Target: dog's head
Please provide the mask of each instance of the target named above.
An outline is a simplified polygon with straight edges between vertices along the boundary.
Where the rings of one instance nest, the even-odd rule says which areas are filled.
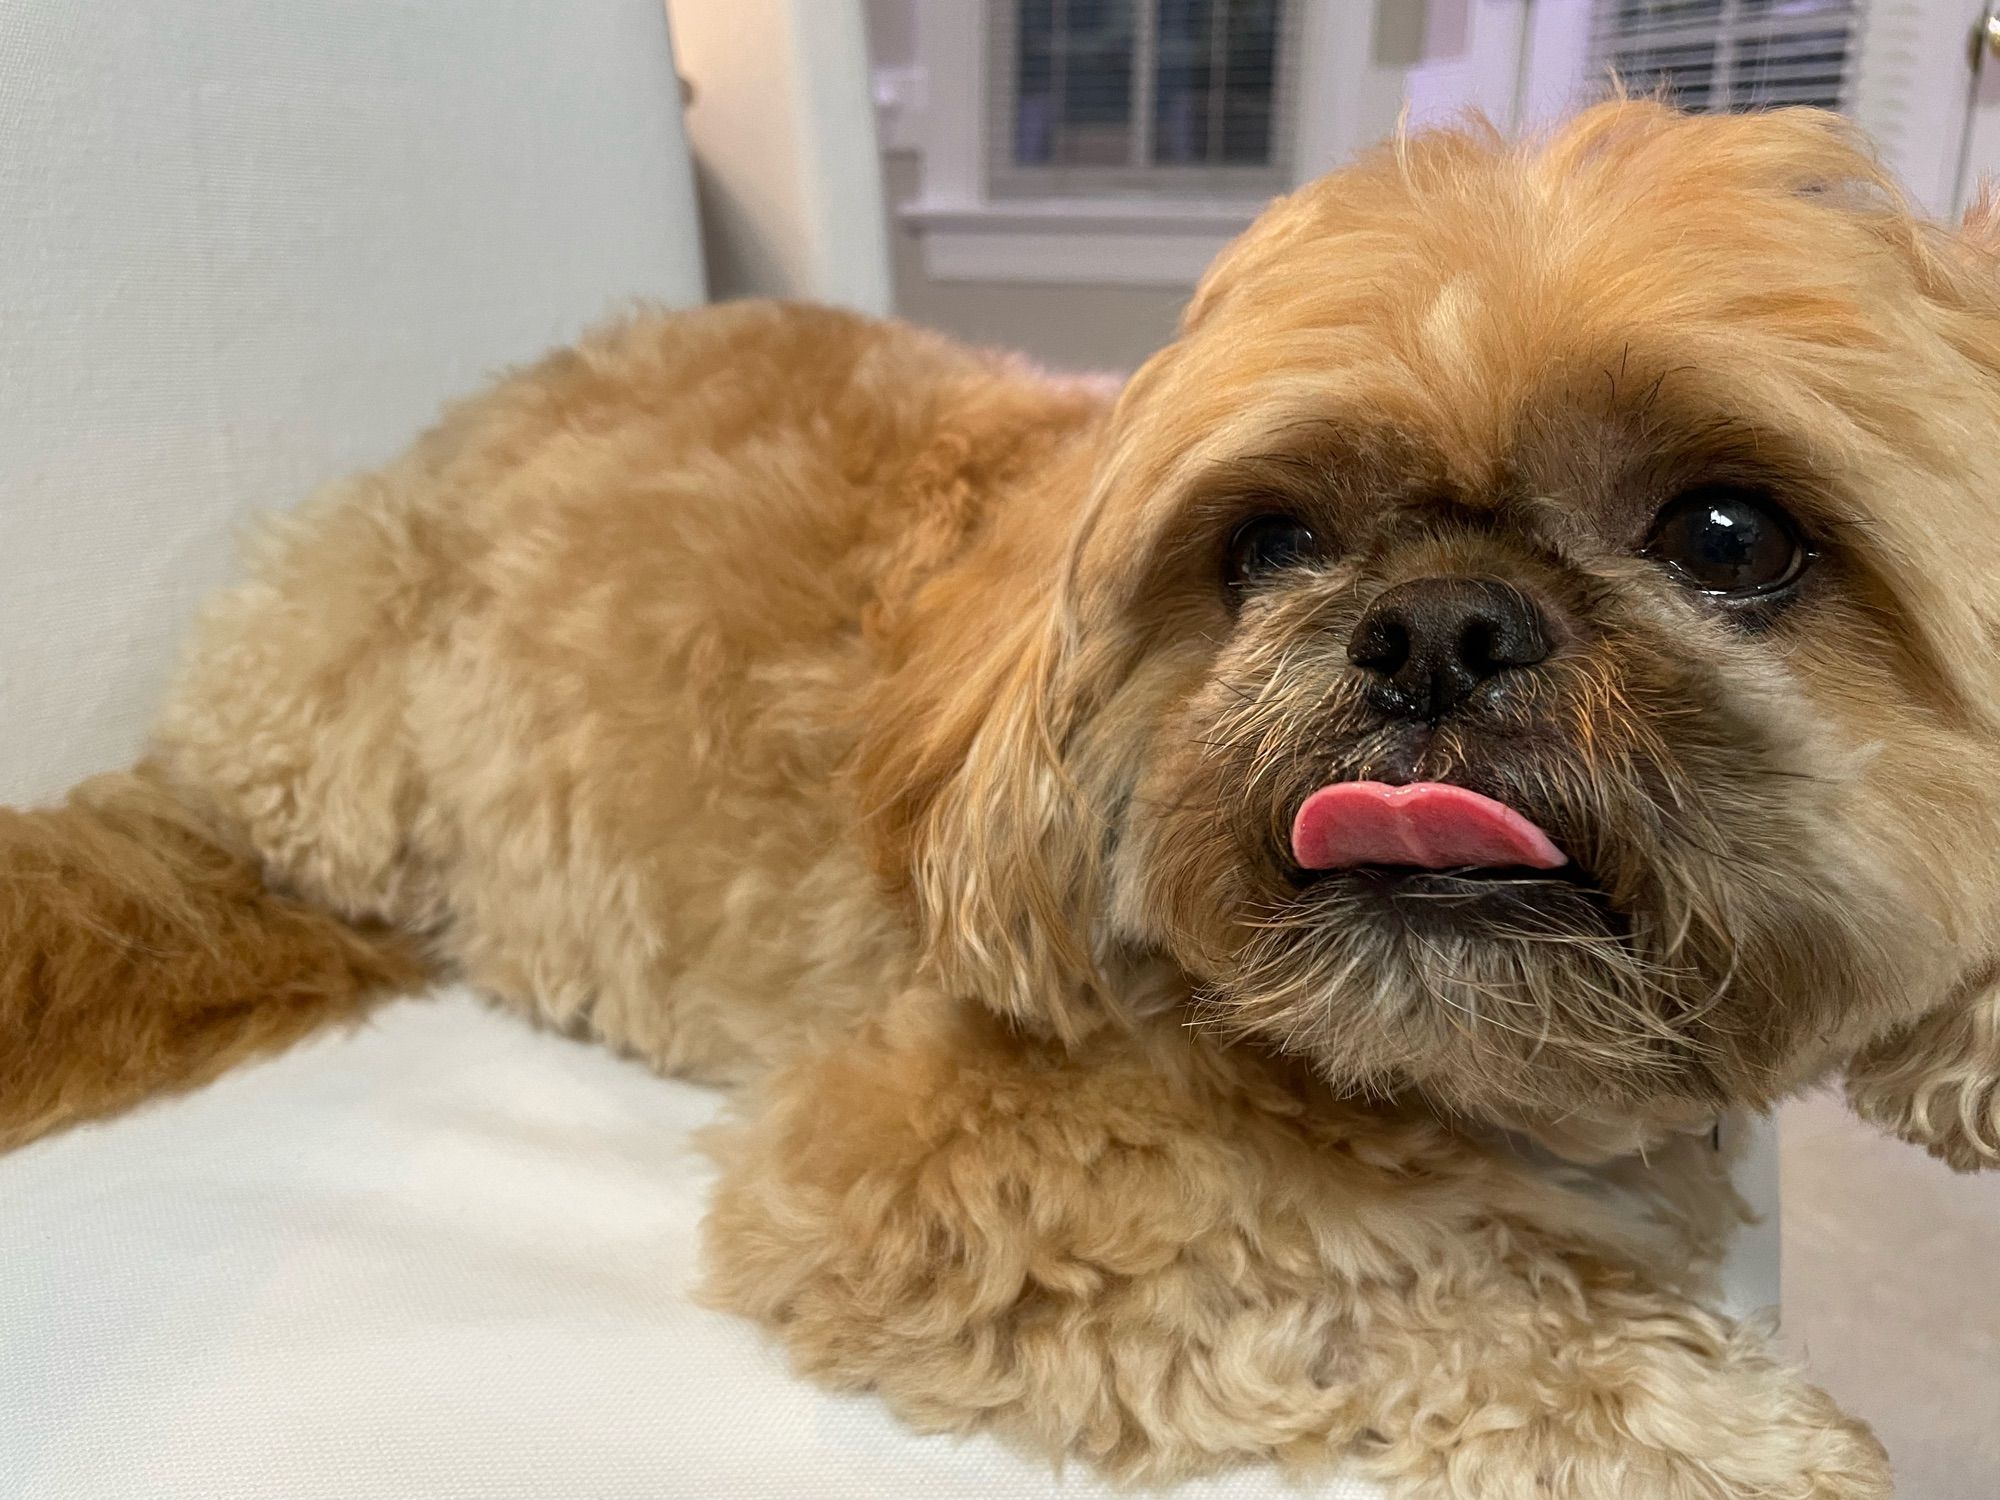
[[[1622,1117],[1764,1100],[1927,1006],[1995,951],[2000,567],[2000,274],[1982,247],[1913,220],[1836,119],[1807,111],[1708,120],[1617,102],[1528,147],[1467,130],[1411,137],[1276,203],[1206,276],[1173,343],[1133,378],[1090,450],[987,542],[984,585],[957,580],[954,607],[976,622],[934,666],[930,718],[878,749],[943,972],[1011,1013],[1074,1030],[1164,959],[1194,984],[1190,1023],[1306,1057],[1338,1085],[1421,1089],[1445,1106],[1510,1117]]]

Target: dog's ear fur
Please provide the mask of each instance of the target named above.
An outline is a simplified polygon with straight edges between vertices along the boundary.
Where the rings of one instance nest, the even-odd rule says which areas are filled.
[[[1071,1041],[1096,1028],[1111,1010],[1094,951],[1102,823],[1072,775],[1070,747],[1084,714],[1066,659],[1061,583],[1097,457],[1096,436],[1113,392],[1103,380],[1048,385],[1030,413],[993,398],[967,401],[960,424],[905,481],[925,489],[929,509],[956,522],[908,551],[911,584],[892,591],[869,628],[883,671],[860,718],[864,732],[850,766],[873,863],[916,910],[928,980],[981,1002],[1017,1024]],[[1008,506],[991,509],[995,494],[1012,491]]]
[[[1978,197],[1962,217],[1958,231],[1961,239],[1968,245],[1992,255],[2000,255],[2000,194],[1996,194],[1996,185],[1990,181],[1983,183]]]
[[[2000,963],[1972,975],[1945,1004],[1877,1041],[1850,1061],[1846,1073],[1848,1099],[1858,1114],[1961,1171],[2000,1169]],[[1989,183],[1953,232],[1913,224],[1907,251],[1926,297],[1955,315],[1947,325],[1958,351],[2000,383],[2000,197]]]
[[[878,866],[914,899],[932,978],[952,992],[976,997],[1009,1019],[1073,1042],[1097,1026],[1107,1003],[1095,963],[1089,915],[1098,906],[1098,824],[1064,762],[1073,713],[1057,691],[1059,639],[1045,603],[1004,622],[982,599],[963,609],[925,608],[935,633],[925,654],[886,682],[869,717],[871,732],[856,761]],[[936,591],[959,593],[966,583],[944,580]]]

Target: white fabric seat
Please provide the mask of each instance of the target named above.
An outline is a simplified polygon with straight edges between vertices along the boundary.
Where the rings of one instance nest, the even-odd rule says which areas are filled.
[[[871,1397],[828,1395],[789,1374],[781,1350],[749,1323],[695,1305],[697,1236],[712,1171],[690,1138],[722,1105],[718,1096],[492,1012],[464,992],[392,1004],[354,1035],[326,1037],[197,1092],[0,1157],[0,1494],[28,1500],[658,1500],[664,1496],[864,1500],[1111,1496],[1108,1486],[980,1438],[914,1436]],[[1372,1486],[1336,1478],[1302,1489],[1270,1470],[1250,1468],[1184,1487],[1188,1496],[1262,1500],[1303,1494],[1365,1500]]]

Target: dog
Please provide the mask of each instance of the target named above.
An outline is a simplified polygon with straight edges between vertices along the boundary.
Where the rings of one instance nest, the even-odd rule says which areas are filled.
[[[276,520],[203,618],[142,765],[0,823],[0,1144],[200,1082],[443,970],[529,1017],[737,1093],[707,1234],[708,1297],[767,1326],[814,1379],[880,1395],[925,1430],[988,1428],[1134,1481],[1160,1482],[1246,1460],[1354,1464],[1402,1496],[1849,1500],[1889,1493],[1887,1461],[1868,1431],[1707,1301],[1717,1248],[1742,1211],[1707,1135],[1716,1120],[1842,1073],[1861,1112],[1965,1169],[2000,1163],[2000,279],[1992,214],[1950,230],[1918,220],[1842,121],[1810,110],[1705,118],[1620,99],[1520,145],[1473,125],[1405,136],[1272,204],[1200,282],[1175,340],[1116,393],[895,323],[760,302],[626,318],[457,406],[405,456]]]

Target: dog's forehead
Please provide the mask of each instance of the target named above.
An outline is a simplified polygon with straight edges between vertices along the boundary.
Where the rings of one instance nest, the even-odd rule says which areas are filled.
[[[1555,244],[1553,230],[1528,228],[1512,242],[1449,259],[1413,245],[1369,268],[1352,266],[1339,292],[1277,290],[1230,310],[1184,343],[1170,404],[1180,421],[1210,416],[1200,435],[1212,451],[1268,443],[1275,428],[1348,413],[1371,413],[1378,424],[1424,434],[1470,489],[1495,465],[1508,461],[1537,426],[1568,417],[1631,426],[1644,414],[1701,406],[1785,422],[1784,408],[1825,401],[1824,357],[1842,363],[1849,393],[1864,383],[1866,358],[1883,340],[1868,309],[1843,286],[1816,285],[1771,262],[1762,276],[1746,257],[1733,274],[1758,288],[1703,285],[1664,248],[1656,255],[1634,247],[1624,262],[1581,261]]]
[[[1667,370],[1707,374],[1727,403],[1857,404],[1902,370],[1891,352],[1905,334],[1898,316],[1917,294],[1907,261],[1889,245],[1872,166],[1831,123],[1817,119],[1696,121],[1635,104],[1597,113],[1539,148],[1516,148],[1472,132],[1430,134],[1336,172],[1275,205],[1214,267],[1191,305],[1182,339],[1150,381],[1185,431],[1228,429],[1232,412],[1261,399],[1282,405],[1316,382],[1327,407],[1367,404],[1390,421],[1430,434],[1469,464],[1491,461],[1535,409],[1634,405]]]
[[[1447,491],[1470,503],[1497,502],[1527,482],[1645,455],[1667,459],[1720,447],[1760,446],[1784,458],[1781,434],[1815,432],[1830,465],[1836,448],[1869,440],[1860,424],[1902,397],[1893,323],[1870,298],[1867,275],[1828,267],[1750,233],[1726,256],[1713,230],[1695,254],[1671,216],[1589,228],[1517,200],[1489,212],[1475,236],[1449,212],[1413,216],[1406,233],[1388,237],[1330,227],[1315,236],[1292,236],[1233,294],[1211,307],[1174,349],[1136,382],[1126,412],[1136,450],[1179,471],[1148,476],[1155,495],[1220,463],[1328,449],[1338,428],[1378,435],[1355,445],[1377,468],[1400,463],[1413,483]]]
[[[1897,216],[1887,181],[1839,120],[1813,112],[1707,119],[1686,117],[1645,103],[1593,109],[1550,138],[1513,144],[1477,129],[1429,131],[1375,151],[1275,202],[1210,271],[1189,313],[1190,330],[1224,307],[1238,320],[1263,309],[1316,322],[1359,300],[1418,324],[1435,313],[1441,332],[1486,289],[1528,303],[1551,298],[1564,306],[1669,299],[1683,315],[1787,284],[1829,286],[1897,271],[1880,223]]]
[[[1412,342],[1431,349],[1350,350],[1337,365],[1308,359],[1267,366],[1235,383],[1233,405],[1207,426],[1181,412],[1179,457],[1151,494],[1172,501],[1216,495],[1295,497],[1310,511],[1333,507],[1358,517],[1447,504],[1458,511],[1571,511],[1603,524],[1627,509],[1636,525],[1671,488],[1704,479],[1818,489],[1827,458],[1796,438],[1783,407],[1732,368],[1726,350],[1692,350],[1683,339],[1663,346],[1636,329],[1629,336],[1614,326],[1564,348],[1554,337],[1540,343],[1542,357],[1470,369],[1450,346],[1481,313],[1464,287],[1451,283],[1427,307]]]

